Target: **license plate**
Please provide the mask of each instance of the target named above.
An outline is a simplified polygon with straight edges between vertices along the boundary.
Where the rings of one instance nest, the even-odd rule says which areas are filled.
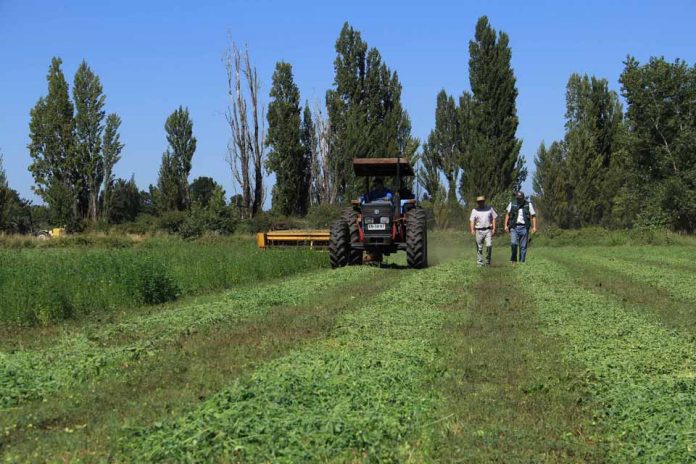
[[[379,223],[377,224],[367,224],[367,229],[370,230],[386,230],[386,224]]]

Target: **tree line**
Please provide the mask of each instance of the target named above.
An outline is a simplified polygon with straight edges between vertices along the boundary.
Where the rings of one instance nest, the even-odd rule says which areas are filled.
[[[562,140],[552,142],[548,147],[542,143],[537,152],[534,188],[540,210],[546,220],[562,228],[572,228],[595,225],[616,228],[649,227],[668,227],[680,231],[693,232],[696,228],[696,76],[696,66],[690,66],[678,59],[671,63],[663,58],[652,58],[644,65],[630,55],[624,62],[624,69],[619,79],[626,109],[622,107],[617,92],[610,90],[606,79],[576,74],[569,78],[566,89],[565,135]]]
[[[43,199],[46,209],[31,205],[10,189],[0,163],[0,230],[19,231],[38,214],[56,225],[128,222],[143,214],[164,217],[178,227],[209,228],[219,231],[232,230],[236,221],[250,220],[262,213],[267,193],[263,178],[273,172],[276,181],[270,190],[273,212],[284,216],[303,216],[316,205],[342,205],[361,193],[350,164],[353,157],[406,157],[417,165],[417,181],[434,209],[442,208],[446,215],[463,216],[462,205],[478,195],[485,195],[500,208],[526,179],[527,171],[517,135],[517,91],[509,37],[504,31],[496,31],[485,16],[478,19],[469,48],[469,88],[456,97],[440,90],[435,101],[435,125],[424,143],[412,136],[410,118],[401,103],[402,88],[398,75],[349,23],[344,24],[335,43],[334,82],[322,102],[303,102],[289,62],[277,61],[272,78],[267,109],[262,105],[260,80],[247,48],[240,50],[232,40],[224,59],[227,78],[229,140],[227,158],[238,192],[229,199],[220,185],[208,176],[189,181],[197,141],[188,109],[180,105],[164,122],[167,147],[162,155],[157,183],[140,192],[134,179],[116,179],[113,173],[124,146],[119,136],[120,117],[105,112],[106,98],[99,78],[84,61],[73,78],[72,97],[58,57],[52,60],[47,77],[48,91],[31,110],[29,151],[35,192]],[[696,141],[696,70],[678,59],[673,64],[657,57],[642,65],[629,56],[619,82],[627,107],[624,112],[618,94],[610,90],[606,79],[572,74],[566,89],[566,119],[564,139],[540,146],[535,157],[534,200],[546,222],[565,228],[599,225],[608,227],[665,226],[693,232],[696,222],[696,161],[691,149]]]

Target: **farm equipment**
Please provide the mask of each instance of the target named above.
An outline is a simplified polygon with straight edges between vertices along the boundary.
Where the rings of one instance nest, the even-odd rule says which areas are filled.
[[[333,223],[330,230],[329,251],[331,266],[335,268],[367,262],[382,262],[383,257],[401,250],[406,251],[407,263],[410,268],[426,268],[428,263],[427,242],[427,217],[414,195],[402,185],[403,177],[414,176],[413,168],[407,159],[400,158],[354,158],[353,165],[355,176],[365,178],[365,194],[358,200],[352,200],[352,208],[346,210],[341,219]],[[371,199],[369,192],[369,179],[384,177],[394,178],[396,191],[389,199]]]
[[[256,238],[257,246],[262,249],[281,247],[307,247],[311,249],[326,249],[329,245],[329,238],[330,234],[329,230],[294,230],[276,230],[257,233]]]
[[[66,228],[55,228],[48,230],[40,230],[33,233],[40,240],[45,240],[50,238],[54,238],[64,236],[66,232]]]

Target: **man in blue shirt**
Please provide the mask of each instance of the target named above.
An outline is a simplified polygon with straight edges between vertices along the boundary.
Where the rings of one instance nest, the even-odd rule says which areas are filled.
[[[382,200],[387,201],[391,201],[393,197],[392,193],[389,189],[385,187],[383,179],[378,177],[374,179],[373,184],[373,189],[368,193],[366,201],[363,195],[363,202],[369,202]]]

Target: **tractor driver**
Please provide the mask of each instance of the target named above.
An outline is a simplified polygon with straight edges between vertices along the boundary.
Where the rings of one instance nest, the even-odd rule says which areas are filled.
[[[392,201],[393,195],[391,191],[384,186],[384,181],[381,177],[376,177],[373,182],[373,189],[368,193],[366,201],[363,195],[363,202],[381,201],[380,200]]]

